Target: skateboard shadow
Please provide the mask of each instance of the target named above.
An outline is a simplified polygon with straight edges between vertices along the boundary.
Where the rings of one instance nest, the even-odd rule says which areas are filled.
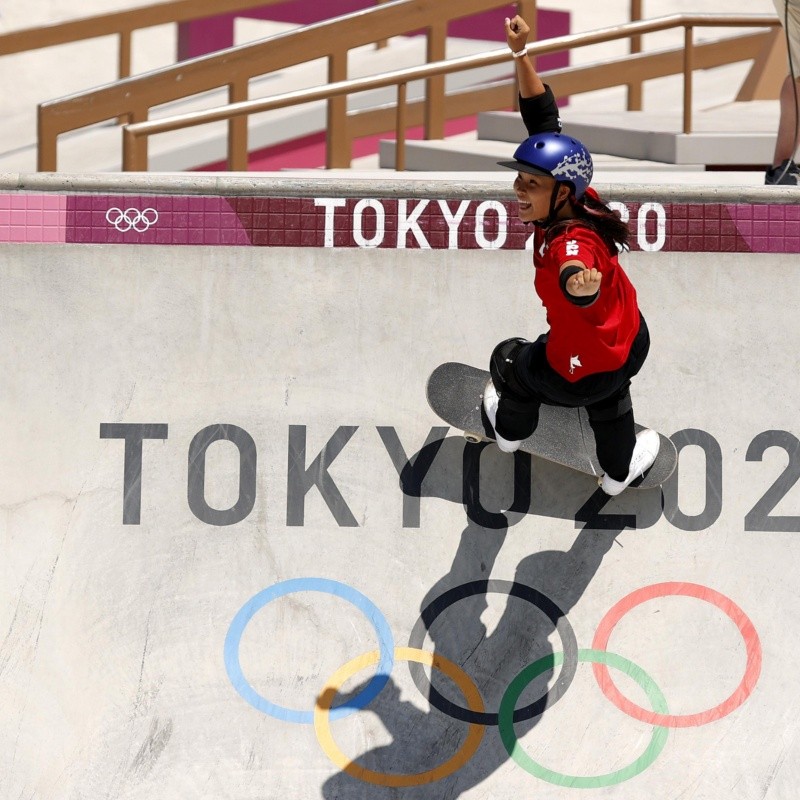
[[[477,751],[452,775],[418,786],[396,788],[367,782],[340,771],[321,786],[325,800],[387,800],[391,798],[438,800],[458,797],[484,781],[511,760],[498,733],[497,714],[501,700],[513,679],[525,666],[555,653],[565,653],[564,666],[546,670],[525,689],[516,706],[514,730],[519,738],[532,729],[567,689],[577,667],[577,644],[566,616],[580,599],[632,512],[637,526],[660,510],[660,492],[638,492],[633,511],[618,508],[597,527],[583,526],[568,549],[533,552],[519,561],[512,581],[496,581],[489,578],[510,528],[532,514],[575,520],[575,511],[595,497],[596,484],[588,477],[522,454],[504,454],[491,444],[468,445],[462,437],[449,437],[429,443],[409,461],[400,478],[403,491],[411,497],[437,497],[463,505],[467,520],[449,571],[430,588],[421,603],[421,615],[408,644],[454,661],[478,687],[485,705],[484,734]],[[377,716],[391,742],[352,756],[357,765],[381,774],[408,774],[426,772],[454,757],[467,736],[465,701],[456,685],[436,671],[411,670],[414,686],[408,681],[409,664],[397,663],[391,680],[367,710]],[[428,701],[425,710],[403,698],[406,692],[420,692]],[[606,496],[595,502],[594,519],[600,519]],[[528,775],[531,792],[544,788],[538,780]],[[497,622],[492,628],[482,619],[493,612]]]
[[[444,436],[431,440],[408,460],[400,475],[400,485],[404,494],[410,497],[440,498],[463,506],[470,520],[488,528],[502,528],[515,523],[527,514],[573,521],[575,528],[621,530],[625,528],[645,529],[655,524],[663,513],[662,489],[629,490],[612,499],[599,489],[596,478],[520,451],[513,454],[504,453],[492,443],[469,444],[462,436]]]

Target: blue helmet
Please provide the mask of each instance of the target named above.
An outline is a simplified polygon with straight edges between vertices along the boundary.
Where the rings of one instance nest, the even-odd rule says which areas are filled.
[[[576,198],[581,199],[593,176],[593,167],[591,155],[581,142],[563,133],[547,132],[532,135],[523,141],[515,151],[513,161],[497,162],[501,166],[510,168],[520,172],[553,176],[557,181],[571,184]]]

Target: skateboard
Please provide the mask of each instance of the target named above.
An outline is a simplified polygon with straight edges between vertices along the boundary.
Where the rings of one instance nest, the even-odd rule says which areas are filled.
[[[462,430],[466,439],[473,443],[494,441],[494,431],[483,409],[482,399],[484,390],[490,378],[490,372],[457,362],[447,362],[437,367],[428,379],[426,391],[430,407],[440,418],[456,429]],[[540,418],[536,431],[521,444],[520,449],[533,455],[589,475],[601,476],[603,472],[595,456],[595,442],[586,409],[541,405]],[[646,489],[660,486],[672,475],[677,463],[677,450],[670,439],[660,433],[660,449],[655,461],[649,470],[631,484],[629,488]],[[643,426],[636,424],[636,432],[642,430]]]

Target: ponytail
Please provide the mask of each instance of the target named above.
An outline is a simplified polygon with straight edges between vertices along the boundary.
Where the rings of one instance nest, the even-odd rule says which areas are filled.
[[[574,218],[559,221],[548,227],[546,235],[548,241],[554,236],[571,225],[582,224],[594,231],[601,238],[608,248],[610,254],[615,255],[620,251],[629,249],[630,232],[626,223],[622,221],[620,213],[608,207],[601,199],[593,188],[588,187],[580,200],[573,200]]]

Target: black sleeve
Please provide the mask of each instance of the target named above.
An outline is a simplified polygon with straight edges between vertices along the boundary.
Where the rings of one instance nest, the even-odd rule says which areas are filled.
[[[524,98],[520,96],[519,101],[520,113],[529,135],[547,132],[560,132],[562,127],[557,104],[549,85],[545,84],[545,93],[531,98]]]

